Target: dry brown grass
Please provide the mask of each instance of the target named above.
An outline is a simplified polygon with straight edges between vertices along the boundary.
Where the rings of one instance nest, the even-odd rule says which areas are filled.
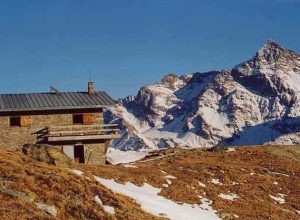
[[[278,147],[268,146],[267,148],[269,152],[273,154],[281,157],[285,157],[286,159],[296,161],[300,163],[300,146],[298,145],[290,146],[290,145],[288,146],[276,146]]]
[[[139,162],[134,164],[139,168],[128,168],[121,165],[117,166],[98,167],[94,166],[80,166],[80,168],[90,175],[96,175],[108,178],[112,178],[119,182],[124,182],[129,181],[141,185],[146,182],[157,187],[163,188],[161,195],[176,201],[194,204],[200,204],[198,195],[205,193],[207,197],[213,201],[213,207],[217,210],[219,215],[223,217],[226,213],[238,215],[242,219],[300,219],[300,215],[295,212],[300,209],[300,165],[293,159],[272,154],[266,147],[239,147],[236,152],[212,152],[205,150],[198,149],[188,150],[179,149],[175,150],[167,150],[176,154],[172,156],[146,162]],[[269,195],[275,196],[278,192],[286,195],[286,204],[277,204]],[[221,193],[234,193],[240,197],[234,201],[225,200],[217,196]],[[176,177],[170,186],[165,188],[161,185],[166,183],[165,174],[161,170]],[[216,185],[211,182],[212,178],[219,179],[224,185]],[[206,188],[199,186],[198,181],[206,184]],[[273,183],[278,181],[278,186]],[[239,183],[234,186],[233,182]]]
[[[206,196],[213,201],[212,207],[218,211],[219,216],[231,216],[235,213],[241,219],[299,219],[300,215],[295,212],[300,209],[300,166],[299,162],[285,153],[287,148],[281,149],[277,147],[271,149],[267,147],[241,147],[230,153],[222,151],[212,152],[200,149],[185,150],[181,149],[171,149],[166,152],[173,154],[160,159],[153,158],[148,161],[142,161],[135,163],[136,168],[129,168],[122,165],[116,166],[111,165],[103,166],[97,166],[73,164],[72,167],[84,171],[84,177],[77,176],[62,167],[57,167],[34,161],[18,153],[0,150],[0,187],[8,183],[9,188],[29,194],[35,201],[39,201],[56,206],[58,210],[58,219],[158,219],[145,212],[132,199],[114,193],[97,183],[94,179],[94,175],[106,178],[112,178],[121,183],[129,181],[141,186],[146,182],[156,187],[162,188],[161,195],[175,201],[196,204],[201,203],[198,196],[206,192]],[[17,217],[23,219],[49,219],[50,216],[37,209],[33,202],[28,202],[12,197],[0,192],[0,218],[5,219],[12,219]],[[94,195],[98,195],[105,204],[115,207],[116,211],[116,216],[107,215],[94,201]],[[240,197],[234,201],[225,200],[219,197],[219,193],[235,193]],[[270,196],[279,193],[285,194],[286,204],[277,204]],[[174,175],[178,179],[172,179],[172,184],[167,188],[161,186],[166,183],[165,175]],[[212,178],[219,179],[224,185],[216,185],[211,182]],[[198,181],[207,184],[205,188],[199,186]],[[297,153],[298,148],[294,148]],[[278,182],[277,186],[273,182]]]
[[[41,202],[50,205],[54,205],[58,211],[57,219],[150,219],[158,219],[140,209],[139,205],[130,199],[120,195],[116,195],[95,181],[95,180],[75,175],[64,167],[51,166],[44,163],[35,161],[25,156],[18,152],[0,150],[0,188],[5,188],[23,193],[27,195],[25,199],[15,197],[0,191],[0,219],[53,219],[53,217],[37,208],[34,202]],[[95,194],[99,196],[104,204],[113,206],[117,214],[113,216],[105,213],[102,207],[95,203],[94,198]],[[26,200],[27,197],[31,200]]]

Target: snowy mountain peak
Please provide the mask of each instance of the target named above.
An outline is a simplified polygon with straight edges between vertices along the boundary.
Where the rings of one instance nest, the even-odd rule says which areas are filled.
[[[260,50],[249,60],[236,66],[234,69],[238,71],[240,76],[241,75],[247,76],[254,75],[261,78],[261,77],[265,79],[277,75],[275,76],[290,74],[297,72],[299,72],[300,66],[300,56],[295,52],[291,50],[285,49],[280,45],[272,40],[268,40]]]
[[[278,49],[283,50],[282,46],[280,45],[276,42],[270,39],[263,45],[263,47],[259,50],[264,51],[262,50],[269,51],[270,51]]]
[[[136,96],[128,98],[111,111],[113,116],[121,122],[123,129],[122,139],[112,142],[113,147],[124,149],[132,149],[183,146],[198,147],[210,147],[217,144],[236,145],[263,144],[268,142],[289,143],[300,143],[300,56],[291,50],[285,49],[270,39],[251,59],[231,69],[224,71],[215,71],[204,73],[185,74],[179,77],[174,74],[168,74],[159,82],[141,88]]]
[[[274,41],[270,40],[268,40],[264,45],[257,53],[252,60],[257,61],[255,62],[265,61],[269,64],[273,64],[276,62],[282,62],[280,61],[288,62],[299,61],[299,55],[295,52],[294,51],[283,48],[283,47]]]

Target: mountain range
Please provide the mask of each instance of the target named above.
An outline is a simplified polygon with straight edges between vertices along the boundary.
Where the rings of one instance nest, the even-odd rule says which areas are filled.
[[[241,145],[276,144],[300,144],[300,56],[295,52],[284,48],[272,40],[268,40],[258,52],[250,59],[228,70],[190,73],[179,76],[172,74],[165,75],[160,82],[142,87],[135,96],[129,96],[119,101],[117,105],[106,112],[105,117],[107,121],[120,124],[122,132],[122,137],[112,142],[111,146],[118,149],[125,150],[153,149],[169,147],[211,147],[217,145],[228,145],[232,146]]]

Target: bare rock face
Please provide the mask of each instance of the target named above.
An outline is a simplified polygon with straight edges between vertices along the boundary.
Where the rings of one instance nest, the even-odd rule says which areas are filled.
[[[70,165],[72,160],[59,149],[49,145],[35,144],[28,144],[23,146],[22,150],[24,154],[38,161],[45,162],[49,164],[56,165]]]
[[[187,74],[179,77],[174,74],[167,74],[161,82],[142,87],[136,96],[122,100],[118,106],[110,110],[111,119],[121,124],[123,132],[121,139],[112,142],[112,147],[124,149],[154,148],[165,147],[186,146],[195,147],[211,147],[218,144],[227,145],[245,145],[271,143],[299,143],[300,121],[300,56],[293,51],[285,49],[270,39],[251,59],[236,66],[230,70]]]

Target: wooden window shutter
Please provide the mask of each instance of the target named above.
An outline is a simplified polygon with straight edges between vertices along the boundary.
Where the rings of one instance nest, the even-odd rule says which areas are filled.
[[[31,125],[31,116],[21,116],[20,121],[20,126],[23,127],[30,127]]]
[[[83,124],[93,124],[94,122],[94,115],[92,114],[84,114],[83,117]]]

